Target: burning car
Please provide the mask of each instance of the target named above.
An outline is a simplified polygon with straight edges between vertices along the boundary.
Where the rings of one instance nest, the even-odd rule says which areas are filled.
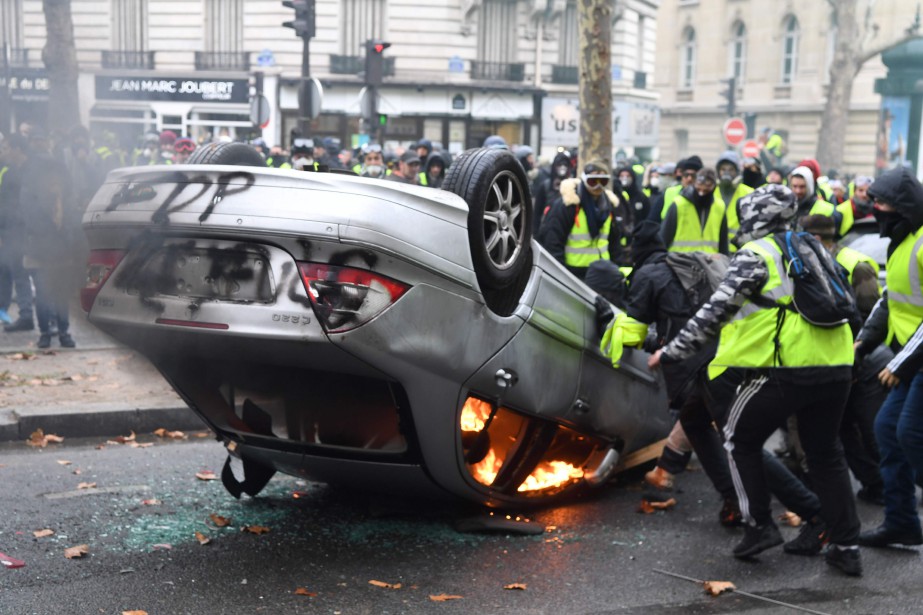
[[[231,493],[256,495],[276,471],[363,489],[431,496],[453,496],[497,506],[543,501],[605,480],[625,455],[659,441],[670,428],[662,382],[646,369],[646,353],[628,350],[617,369],[598,350],[596,295],[531,240],[531,206],[526,175],[514,157],[505,150],[470,150],[458,156],[440,190],[343,175],[267,169],[254,151],[242,144],[219,144],[200,149],[188,165],[120,169],[111,173],[88,207],[83,222],[91,247],[82,304],[96,326],[147,357],[241,463],[243,472],[227,463],[222,479]]]

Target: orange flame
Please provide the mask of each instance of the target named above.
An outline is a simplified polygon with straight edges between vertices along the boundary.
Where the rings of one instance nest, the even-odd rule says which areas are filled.
[[[584,474],[583,470],[569,463],[562,461],[552,461],[541,463],[518,488],[519,492],[542,490],[560,486],[574,480],[583,478]]]
[[[484,427],[485,423],[491,412],[491,405],[487,402],[470,396],[466,401],[461,414],[460,425],[462,431],[480,432]]]

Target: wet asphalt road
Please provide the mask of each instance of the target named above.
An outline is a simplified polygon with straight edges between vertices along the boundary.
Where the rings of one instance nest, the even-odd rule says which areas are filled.
[[[364,497],[278,475],[258,499],[233,500],[218,481],[199,481],[194,474],[207,470],[220,474],[225,452],[215,441],[193,439],[183,442],[157,442],[149,449],[113,445],[97,450],[98,441],[71,440],[36,451],[20,443],[0,446],[0,552],[26,561],[22,569],[0,569],[0,614],[118,614],[126,610],[144,610],[150,614],[323,613],[549,613],[683,614],[692,613],[794,613],[798,612],[738,595],[706,596],[699,585],[652,572],[659,568],[702,579],[733,581],[739,589],[825,613],[923,613],[923,567],[919,550],[863,551],[866,575],[859,580],[842,577],[817,558],[787,556],[778,548],[763,555],[758,563],[741,563],[728,556],[740,533],[717,524],[718,503],[701,471],[682,475],[675,509],[648,515],[635,512],[645,489],[638,482],[622,481],[563,507],[532,512],[529,518],[547,529],[542,535],[462,534],[452,528],[457,519],[482,512],[461,507]],[[82,559],[65,559],[64,548],[87,543],[90,552]],[[860,502],[860,512],[866,524],[878,523],[880,510]],[[208,519],[212,512],[230,519],[232,525],[218,529]],[[270,532],[259,535],[240,531],[244,525],[268,527]],[[52,537],[33,538],[33,530],[54,529]],[[438,603],[429,596],[444,594],[462,598]],[[79,482],[96,482],[98,492],[78,488]],[[197,543],[196,530],[212,539],[208,546]],[[402,585],[396,589],[370,585],[369,580]],[[526,590],[504,590],[504,584],[525,583]],[[294,595],[301,586],[317,596]],[[782,528],[787,539],[797,530]]]

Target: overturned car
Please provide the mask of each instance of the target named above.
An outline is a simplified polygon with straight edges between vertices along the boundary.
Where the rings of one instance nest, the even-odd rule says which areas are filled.
[[[527,178],[515,158],[505,150],[470,150],[457,157],[441,191],[339,174],[267,169],[244,144],[222,144],[197,151],[196,164],[114,170],[89,205],[83,223],[91,248],[82,303],[94,325],[146,356],[243,464],[243,477],[226,466],[223,479],[230,492],[256,494],[276,471],[364,489],[429,496],[455,496],[495,506],[544,501],[605,480],[627,455],[661,440],[670,428],[663,383],[646,369],[644,352],[627,350],[618,369],[598,349],[595,294],[534,243]]]

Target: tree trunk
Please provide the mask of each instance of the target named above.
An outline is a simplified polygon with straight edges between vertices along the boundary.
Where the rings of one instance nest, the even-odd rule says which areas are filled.
[[[579,100],[580,110],[579,161],[581,169],[586,162],[594,160],[603,161],[611,167],[612,136],[611,51],[612,0],[577,0],[580,50],[579,71]]]
[[[50,84],[48,114],[48,130],[66,131],[80,123],[79,97],[77,83],[79,77],[70,0],[42,0],[46,24],[47,41],[42,54],[42,58],[47,70]]]

